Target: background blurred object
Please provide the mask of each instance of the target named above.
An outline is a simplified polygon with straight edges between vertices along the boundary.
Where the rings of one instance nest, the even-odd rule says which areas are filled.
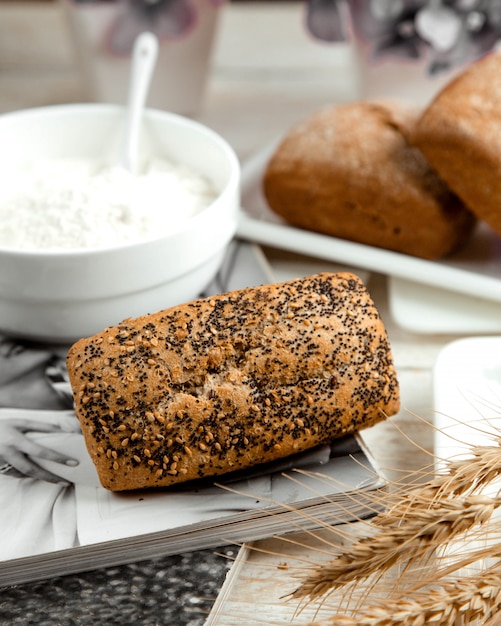
[[[306,25],[314,38],[329,43],[353,42],[358,60],[360,89],[360,95],[365,98],[406,96],[418,103],[424,103],[440,90],[449,80],[463,68],[497,47],[501,37],[501,4],[496,0],[306,0],[307,12]]]
[[[42,106],[49,104],[81,101],[83,97],[80,74],[75,70],[76,64],[73,42],[66,26],[60,5],[54,0],[0,1],[0,113],[27,107]]]
[[[220,10],[224,0],[92,0],[61,0],[61,5],[66,16],[82,73],[86,99],[95,102],[122,103],[126,97],[130,56],[133,42],[139,33],[145,31],[154,32],[160,42],[157,66],[153,78],[148,104],[151,108],[158,108],[185,115],[192,115],[199,111],[204,96]]]

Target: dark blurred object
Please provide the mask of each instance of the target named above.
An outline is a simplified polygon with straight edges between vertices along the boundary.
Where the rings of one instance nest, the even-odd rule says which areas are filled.
[[[427,0],[396,0],[389,2],[381,0],[307,0],[307,27],[313,36],[319,40],[333,43],[348,40],[350,33],[362,42],[369,44],[371,59],[396,58],[414,60],[428,58],[428,74],[435,74],[476,60],[493,49],[501,38],[501,4],[496,0],[444,0],[440,3],[432,3]]]

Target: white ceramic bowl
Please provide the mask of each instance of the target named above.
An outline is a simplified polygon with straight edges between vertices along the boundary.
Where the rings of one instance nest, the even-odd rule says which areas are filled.
[[[215,275],[222,261],[228,244],[235,234],[239,204],[240,168],[235,153],[223,138],[203,125],[184,117],[157,110],[147,110],[143,124],[141,149],[145,155],[169,159],[187,167],[211,180],[219,195],[205,210],[190,218],[182,228],[170,233],[160,233],[153,239],[114,248],[46,251],[28,251],[0,248],[0,333],[23,338],[64,343],[93,334],[126,318],[157,311],[196,298]],[[124,107],[98,104],[80,104],[46,107],[0,115],[0,172],[9,164],[23,158],[96,158],[108,154],[111,161],[118,154],[124,119]],[[175,210],[168,202],[166,197],[166,210]]]

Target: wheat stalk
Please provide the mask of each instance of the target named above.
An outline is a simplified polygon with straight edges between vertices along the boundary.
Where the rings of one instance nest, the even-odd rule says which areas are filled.
[[[381,574],[399,563],[412,560],[417,567],[419,559],[428,559],[439,546],[447,544],[477,526],[482,525],[490,520],[495,509],[501,505],[501,499],[478,495],[451,500],[437,500],[430,506],[423,506],[422,501],[405,520],[394,518],[391,526],[385,520],[384,527],[373,535],[365,536],[355,542],[331,562],[315,569],[291,595],[298,598],[309,597],[313,599],[326,594],[351,582],[365,579],[376,573]]]
[[[392,483],[390,492],[371,494],[377,500],[379,512],[369,520],[363,520],[363,534],[344,533],[341,528],[331,529],[343,542],[330,542],[327,535],[315,549],[325,554],[335,550],[335,557],[328,563],[316,563],[313,558],[303,559],[299,586],[286,597],[297,600],[305,608],[309,603],[320,602],[329,617],[310,622],[308,626],[452,626],[501,626],[501,570],[501,520],[493,514],[501,507],[501,492],[490,495],[495,482],[501,478],[501,437],[492,436],[491,445],[470,446],[469,454],[452,460],[440,460],[443,470],[437,474],[436,466],[404,476],[401,482]]]
[[[446,545],[479,525],[485,525],[501,502],[498,497],[476,494],[501,475],[500,438],[495,438],[492,446],[473,446],[469,458],[450,461],[446,466],[447,472],[430,479],[427,483],[410,489],[405,493],[394,493],[395,502],[387,510],[380,513],[371,520],[369,534],[354,542],[328,564],[313,569],[291,595],[296,598],[317,598],[349,583],[365,579],[374,574],[382,574],[397,564],[412,561],[415,566],[420,561],[429,560],[439,546]]]
[[[419,626],[429,624],[444,626],[461,626],[475,622],[499,626],[501,619],[494,617],[501,608],[501,546],[498,542],[480,550],[475,549],[475,543],[501,535],[501,524],[492,515],[501,505],[501,496],[486,495],[486,489],[501,476],[501,437],[494,437],[491,445],[471,446],[469,457],[446,461],[443,472],[433,476],[423,483],[401,483],[389,497],[386,509],[370,520],[365,534],[349,543],[330,563],[310,568],[291,597],[308,603],[342,589],[346,599],[337,607],[337,613],[325,622],[315,622],[314,626],[338,625],[344,626]],[[390,586],[387,575],[397,565],[400,577]],[[466,577],[463,568],[476,562],[478,573]],[[384,600],[370,601],[374,590],[387,595]],[[454,556],[451,550],[460,539],[462,552]],[[495,560],[495,565],[487,569],[486,559]],[[419,570],[429,565],[426,577]]]
[[[501,437],[494,437],[492,445],[474,446],[470,447],[470,456],[464,459],[450,460],[446,462],[446,473],[440,475],[429,485],[437,491],[437,497],[444,495],[451,496],[466,493],[478,492],[501,476]]]
[[[392,594],[390,598],[378,601],[368,606],[359,608],[354,616],[338,614],[322,621],[311,622],[308,626],[388,626],[423,626],[429,624],[444,626],[457,626],[461,624],[473,624],[475,620],[481,619],[483,625],[501,610],[501,561],[494,566],[474,575],[432,584],[418,590],[411,594],[407,590]]]

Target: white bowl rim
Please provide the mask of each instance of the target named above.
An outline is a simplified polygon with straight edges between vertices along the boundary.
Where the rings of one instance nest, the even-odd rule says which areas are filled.
[[[106,254],[112,252],[133,249],[163,240],[168,241],[170,237],[176,236],[185,231],[192,228],[199,221],[207,219],[207,215],[215,211],[217,207],[224,198],[237,192],[240,187],[240,163],[234,150],[227,140],[209,127],[195,120],[172,112],[152,108],[145,109],[145,116],[156,118],[160,117],[167,118],[194,129],[212,139],[223,151],[227,157],[232,174],[226,186],[210,204],[198,213],[192,216],[182,225],[166,234],[146,238],[131,242],[110,246],[101,246],[80,248],[52,249],[31,249],[11,248],[0,245],[0,256],[19,257],[27,258],[34,257],[50,258],[69,257],[79,257],[84,258],[98,254]],[[125,106],[117,104],[97,103],[70,103],[22,109],[0,114],[0,126],[8,122],[10,118],[32,117],[38,115],[56,115],[62,112],[73,113],[88,113],[96,111],[107,113],[125,113]]]

